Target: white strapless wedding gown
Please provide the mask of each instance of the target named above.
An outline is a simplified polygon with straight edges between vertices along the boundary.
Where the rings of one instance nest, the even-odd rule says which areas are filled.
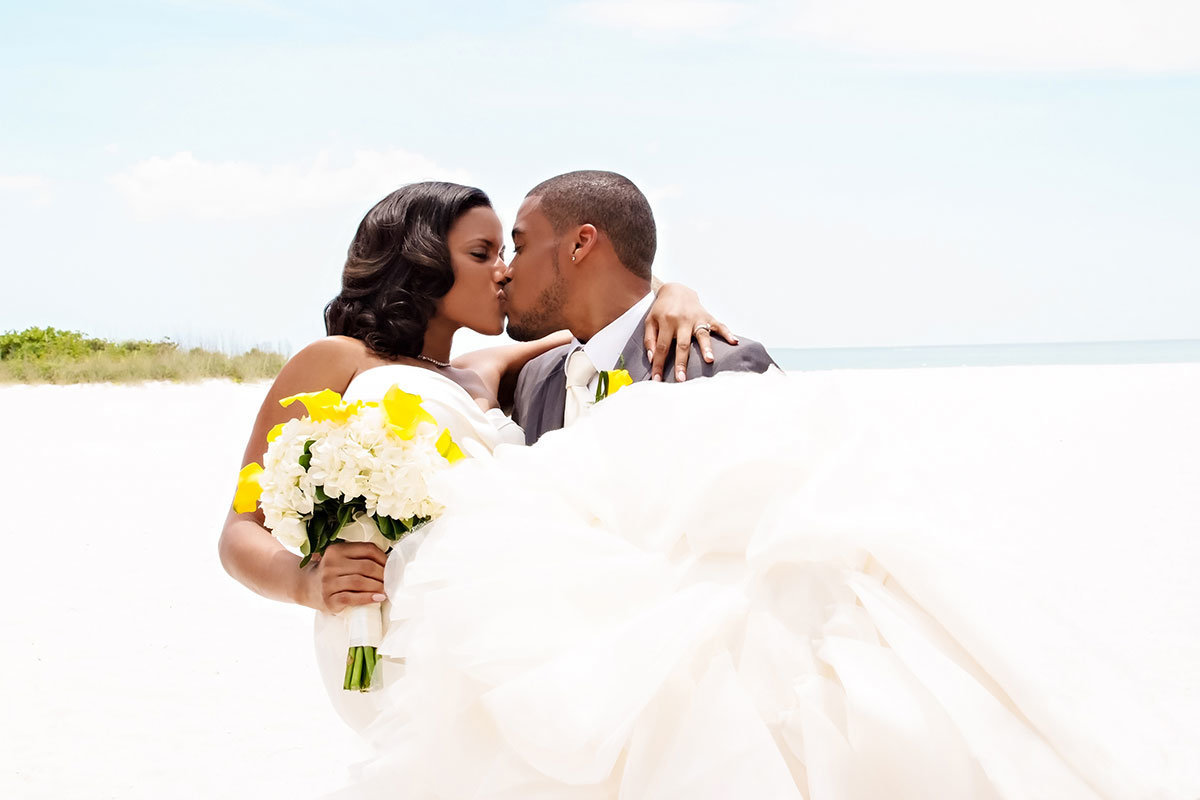
[[[350,797],[454,798],[808,798],[815,800],[898,798],[1195,798],[1200,795],[1200,590],[1193,574],[1200,563],[1200,365],[721,375],[679,386],[640,383],[599,404],[587,418],[528,447],[496,447],[501,429],[444,478],[450,497],[444,517],[404,543],[389,564],[386,688],[367,697],[379,711],[365,732],[376,753],[354,769]],[[449,403],[450,385],[429,384],[428,400]]]
[[[450,433],[467,455],[477,458],[485,457],[502,444],[524,445],[525,438],[522,429],[498,409],[483,412],[473,399],[456,383],[432,370],[406,365],[388,365],[365,370],[353,379],[343,394],[346,402],[380,400],[391,386],[399,385],[406,391],[420,395],[424,406]],[[351,728],[361,731],[376,718],[381,707],[382,696],[380,692],[361,693],[342,690],[348,643],[347,627],[341,617],[317,612],[315,620],[315,645],[320,674],[335,710]],[[384,685],[395,680],[397,666],[395,661],[383,661],[377,672],[379,684]],[[415,550],[422,536],[410,535],[396,549],[393,560]],[[384,602],[385,621],[392,612],[392,604]]]

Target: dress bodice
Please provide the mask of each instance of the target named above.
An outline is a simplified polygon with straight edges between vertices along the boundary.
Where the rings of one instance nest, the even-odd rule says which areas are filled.
[[[343,394],[346,402],[380,400],[391,386],[397,385],[406,392],[422,396],[422,406],[436,418],[440,426],[449,428],[454,439],[467,454],[478,457],[482,450],[489,453],[501,444],[524,444],[525,438],[522,429],[498,408],[483,411],[465,389],[450,379],[432,370],[405,364],[389,364],[365,370],[353,378]]]

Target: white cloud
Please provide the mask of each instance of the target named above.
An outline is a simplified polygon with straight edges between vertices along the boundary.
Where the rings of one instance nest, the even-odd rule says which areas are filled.
[[[934,66],[947,65],[989,69],[1042,70],[1102,69],[1143,72],[1200,70],[1200,5],[1190,0],[1010,0],[1002,2],[963,2],[959,0],[910,0],[902,4],[881,0],[823,0],[819,2],[778,4],[780,18],[773,28],[785,33],[836,47],[876,55],[915,58]]]
[[[674,35],[727,33],[741,37],[788,38],[833,49],[920,67],[1042,71],[1105,70],[1139,72],[1200,71],[1200,4],[1192,0],[913,0],[763,0],[759,2],[707,2],[598,0],[575,4],[570,13],[578,19],[637,32]]]
[[[568,9],[569,16],[582,21],[641,32],[656,33],[698,33],[719,31],[737,22],[745,10],[742,4],[731,2],[719,2],[707,0],[644,0],[640,2],[624,0],[595,0],[575,4]]]
[[[190,152],[180,152],[170,157],[152,157],[109,179],[111,183],[141,218],[179,216],[214,219],[242,219],[275,216],[300,211],[317,210],[348,205],[365,208],[404,183],[423,180],[469,181],[466,172],[442,167],[424,156],[397,149],[384,152],[356,151],[347,163],[340,164],[325,150],[308,162],[269,165],[231,161],[220,162],[199,160]]]
[[[35,175],[0,175],[0,194],[11,194],[19,196],[35,206],[48,206],[54,197],[50,181],[46,177]]]

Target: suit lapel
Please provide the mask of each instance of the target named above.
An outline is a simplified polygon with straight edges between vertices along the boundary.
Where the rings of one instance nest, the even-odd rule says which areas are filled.
[[[650,373],[651,362],[647,359],[644,344],[644,332],[647,313],[642,318],[633,335],[626,344],[621,354],[624,362],[624,367],[629,373],[632,380],[636,382],[646,380]],[[618,369],[618,365],[612,365],[606,369]],[[564,380],[564,404],[565,402],[565,378]]]
[[[571,348],[566,348],[537,388],[530,416],[536,418],[536,425],[531,424],[527,431],[527,444],[533,444],[543,433],[563,428],[566,391],[565,364]],[[644,328],[648,313],[641,318],[635,332],[627,342],[621,354],[624,366],[616,364],[601,367],[608,370],[625,368],[634,382],[649,378],[651,362],[647,359],[644,347]]]
[[[569,353],[565,351],[539,387],[538,393],[540,402],[539,419],[535,431],[536,438],[548,431],[563,428],[566,391],[565,380],[565,364]]]

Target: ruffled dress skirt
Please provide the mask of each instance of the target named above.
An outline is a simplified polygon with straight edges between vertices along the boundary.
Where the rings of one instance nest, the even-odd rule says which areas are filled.
[[[600,402],[584,420],[529,447],[505,446],[445,473],[448,512],[397,550],[388,568],[389,626],[383,648],[392,663],[367,735],[374,749],[353,771],[345,796],[424,798],[721,798],[855,800],[886,798],[1200,798],[1200,364],[1129,367],[1042,367],[729,375],[679,385],[638,384]]]

